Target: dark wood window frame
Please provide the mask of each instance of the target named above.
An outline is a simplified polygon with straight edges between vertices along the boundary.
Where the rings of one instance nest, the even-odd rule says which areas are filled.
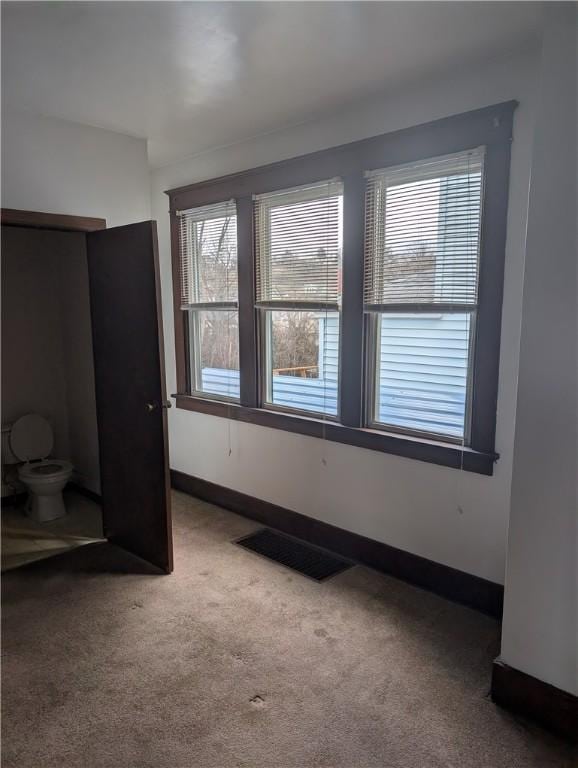
[[[167,191],[170,202],[171,240],[177,381],[176,406],[180,408],[315,437],[491,476],[496,459],[495,438],[511,139],[516,101],[510,101],[227,176]],[[485,146],[478,309],[474,350],[471,407],[470,446],[459,445],[364,427],[365,357],[364,347],[366,335],[363,307],[363,253],[364,241],[365,171],[419,161]],[[255,307],[255,273],[253,239],[253,196],[320,181],[339,176],[344,184],[343,223],[343,282],[341,335],[340,422],[261,408],[259,315]],[[226,402],[191,395],[188,390],[186,313],[180,309],[178,211],[216,203],[232,198],[236,199],[239,297],[240,402]]]

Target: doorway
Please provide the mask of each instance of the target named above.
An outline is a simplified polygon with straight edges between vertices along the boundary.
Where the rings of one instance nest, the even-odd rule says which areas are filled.
[[[67,284],[71,291],[60,303],[65,332],[72,336],[74,353],[67,349],[59,364],[50,366],[55,379],[62,378],[66,389],[67,366],[73,368],[72,393],[68,392],[75,418],[53,419],[60,424],[58,450],[72,447],[78,459],[80,483],[76,487],[101,504],[103,537],[169,574],[172,569],[172,537],[170,509],[166,399],[156,231],[155,221],[107,229],[104,220],[2,209],[3,241],[28,239],[37,243],[36,259],[47,259],[48,243],[55,238],[75,246],[74,258],[59,264],[60,279],[43,281],[36,286],[39,297],[54,300]],[[35,316],[29,295],[15,295],[16,304],[22,306],[26,320],[13,330],[11,350],[17,349],[30,314],[36,318],[32,328],[43,328],[43,318]],[[52,381],[37,388],[36,395],[14,407],[33,413],[34,404],[59,388]],[[83,340],[79,340],[78,311],[83,305],[90,328]],[[84,273],[85,297],[72,274]],[[68,443],[63,437],[67,419],[74,428],[68,431]],[[90,401],[95,420],[90,430]],[[97,529],[87,526],[92,537]]]
[[[103,538],[102,514],[99,503],[100,475],[86,243],[83,233],[9,226],[2,227],[2,571]],[[19,475],[22,460],[10,450],[18,424],[27,413],[44,420],[52,446],[47,448],[49,457],[67,462],[72,466],[69,475],[62,480],[64,502],[53,516],[31,509],[28,485]],[[36,471],[42,470],[40,460],[47,457],[30,455],[36,462]],[[47,489],[54,484],[50,478]]]

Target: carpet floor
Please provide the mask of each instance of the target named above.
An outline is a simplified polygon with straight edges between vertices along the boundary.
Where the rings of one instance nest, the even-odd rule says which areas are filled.
[[[3,579],[3,768],[547,768],[573,765],[569,747],[545,732],[497,708],[488,698],[491,661],[498,651],[499,627],[495,620],[359,566],[318,584],[230,543],[260,526],[239,516],[176,492],[173,497],[175,532],[175,573],[161,577],[110,544],[95,544],[7,573]]]

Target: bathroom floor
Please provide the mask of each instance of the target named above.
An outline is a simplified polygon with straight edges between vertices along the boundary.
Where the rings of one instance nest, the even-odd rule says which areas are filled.
[[[1,568],[2,572],[90,543],[103,539],[101,508],[96,502],[73,490],[65,490],[64,497],[68,515],[59,519],[45,523],[36,522],[25,515],[23,503],[10,506],[3,506],[1,512]]]

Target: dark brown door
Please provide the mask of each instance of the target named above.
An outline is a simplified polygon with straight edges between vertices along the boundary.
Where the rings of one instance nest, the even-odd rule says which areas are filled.
[[[147,222],[88,233],[87,239],[102,491],[104,529],[108,539],[168,572],[172,571],[172,538],[170,509],[166,399],[156,222]]]

